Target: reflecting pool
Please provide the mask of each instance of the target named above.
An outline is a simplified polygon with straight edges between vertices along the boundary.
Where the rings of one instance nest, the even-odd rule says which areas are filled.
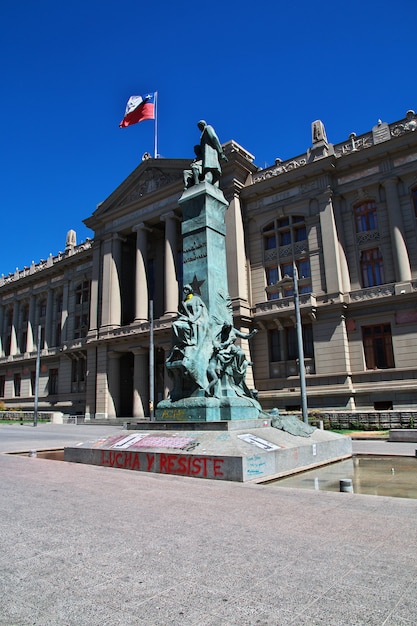
[[[353,492],[359,494],[411,498],[417,499],[417,458],[412,457],[388,456],[361,456],[356,457],[273,481],[267,486],[278,487],[285,487],[309,489],[325,491],[340,491],[340,480],[348,478],[353,480]]]

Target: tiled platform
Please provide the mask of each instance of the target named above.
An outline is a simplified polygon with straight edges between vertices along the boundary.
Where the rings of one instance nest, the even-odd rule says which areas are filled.
[[[0,626],[131,626],[220,626],[254,625],[289,626],[414,626],[417,612],[417,571],[415,548],[417,541],[417,500],[300,490],[136,472],[0,454],[0,525],[1,547]],[[41,440],[41,429],[35,435]]]

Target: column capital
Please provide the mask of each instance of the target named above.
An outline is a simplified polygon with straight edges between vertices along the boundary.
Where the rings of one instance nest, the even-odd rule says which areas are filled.
[[[145,224],[146,223],[142,222],[132,227],[132,232],[144,231],[151,232],[152,232],[153,229]]]
[[[390,176],[390,177],[383,181],[384,186],[397,185],[399,181],[399,178],[396,176]]]
[[[180,217],[176,215],[174,211],[170,211],[161,215],[160,218],[161,221],[166,221],[170,219],[174,219],[178,221],[182,221]]]
[[[121,358],[121,357],[123,353],[121,352],[114,351],[110,351],[107,353],[107,357],[110,359],[117,359]]]

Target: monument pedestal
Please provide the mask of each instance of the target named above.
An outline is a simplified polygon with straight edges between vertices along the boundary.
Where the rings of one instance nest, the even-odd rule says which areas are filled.
[[[252,405],[246,398],[234,397],[224,397],[220,398],[208,397],[190,397],[175,401],[165,400],[159,403],[156,412],[155,417],[156,421],[207,422],[217,422],[227,420],[250,420],[259,418],[259,405],[255,400]]]

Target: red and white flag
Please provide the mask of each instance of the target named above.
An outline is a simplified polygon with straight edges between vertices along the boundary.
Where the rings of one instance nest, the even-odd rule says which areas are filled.
[[[123,120],[120,122],[119,127],[124,128],[142,121],[151,119],[155,119],[155,93],[149,93],[144,96],[131,96],[128,100]]]

